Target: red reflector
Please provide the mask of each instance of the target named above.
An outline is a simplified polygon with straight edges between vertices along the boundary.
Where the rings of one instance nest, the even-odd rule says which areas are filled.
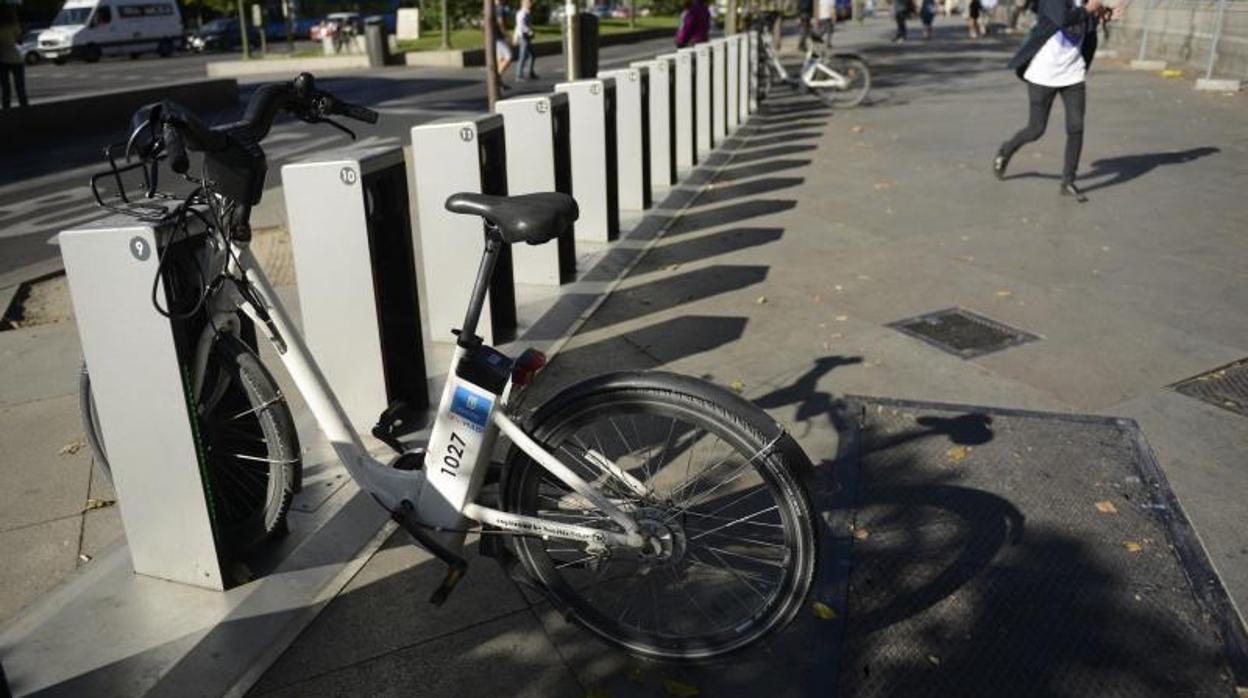
[[[529,384],[534,376],[546,365],[547,361],[545,354],[535,349],[530,348],[525,350],[513,365],[512,376],[512,383],[522,387]]]

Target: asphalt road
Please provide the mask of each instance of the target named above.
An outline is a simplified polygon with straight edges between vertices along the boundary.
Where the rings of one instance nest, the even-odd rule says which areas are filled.
[[[107,57],[92,65],[78,60],[61,65],[45,62],[27,68],[27,87],[30,100],[36,101],[91,92],[141,86],[155,82],[169,82],[201,78],[206,75],[206,63],[213,61],[239,59],[240,52],[199,54],[186,52],[163,59],[153,54],[145,54],[135,60],[127,56]],[[286,53],[287,43],[274,43],[271,53]],[[302,41],[295,44],[299,50],[315,47],[313,42]]]
[[[0,174],[0,288],[18,280],[30,269],[39,269],[60,254],[53,240],[59,232],[110,215],[96,206],[86,182],[91,174],[105,168],[99,154],[103,142],[124,138],[120,128],[116,136],[105,140],[73,139],[53,151],[33,154],[17,167]],[[358,146],[369,146],[407,143],[411,126],[456,114],[485,112],[484,71],[477,69],[435,69],[397,67],[324,75],[318,82],[343,99],[377,109],[383,116],[377,125],[352,124],[359,136]],[[264,144],[269,166],[268,186],[276,186],[281,166],[348,143],[343,135],[329,127],[287,120],[277,124]],[[611,68],[673,49],[670,40],[662,39],[602,49],[599,67]],[[203,58],[185,57],[165,60],[111,60],[86,67],[102,75],[109,70],[169,67],[161,75],[203,64]],[[505,96],[548,91],[563,77],[562,62],[558,57],[539,58],[536,69],[542,80],[516,83],[507,75],[512,88]],[[224,123],[239,117],[242,105],[237,109],[202,116],[210,123]],[[84,64],[76,63],[50,69],[81,70]],[[242,85],[245,100],[255,86],[259,81]]]

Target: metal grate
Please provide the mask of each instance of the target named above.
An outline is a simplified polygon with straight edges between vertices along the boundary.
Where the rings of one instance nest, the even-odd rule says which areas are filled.
[[[1248,359],[1244,359],[1223,367],[1213,370],[1176,384],[1171,387],[1180,393],[1243,416],[1248,416]]]
[[[965,359],[973,358],[1036,340],[1037,336],[1008,326],[961,308],[951,308],[892,323],[888,326],[933,345],[942,350]]]

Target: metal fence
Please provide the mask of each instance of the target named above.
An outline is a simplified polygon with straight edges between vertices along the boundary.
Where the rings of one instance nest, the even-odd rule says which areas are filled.
[[[1129,3],[1124,21],[1109,26],[1109,46],[1132,51],[1138,60],[1157,59],[1186,64],[1199,71],[1206,77],[1225,77],[1248,78],[1248,0],[1125,0]]]

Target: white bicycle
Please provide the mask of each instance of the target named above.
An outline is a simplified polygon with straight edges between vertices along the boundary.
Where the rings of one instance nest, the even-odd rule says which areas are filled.
[[[349,474],[420,544],[449,565],[430,601],[441,604],[465,572],[464,545],[468,533],[481,533],[481,549],[541,592],[568,616],[603,639],[637,654],[667,660],[704,659],[746,648],[786,625],[805,601],[817,563],[815,524],[807,483],[812,464],[786,431],[756,406],[713,384],[669,373],[623,372],[600,376],[565,389],[522,420],[511,407],[546,359],[530,349],[515,361],[483,343],[475,332],[493,269],[504,244],[542,244],[566,231],[579,214],[573,198],[553,192],[511,198],[459,193],[445,202],[450,211],[483,217],[486,231],[484,252],[426,448],[411,449],[390,438],[399,455],[386,464],[370,456],[249,248],[249,211],[261,196],[265,165],[260,143],[280,111],[314,123],[342,115],[374,123],[376,113],[337,100],[304,74],[291,82],[258,89],[240,123],[208,129],[190,111],[165,101],[138,112],[127,151],[140,156],[149,195],[145,202],[116,206],[135,215],[181,222],[159,260],[170,306],[158,310],[200,329],[189,382],[209,454],[207,472],[219,507],[263,534],[279,528],[297,476],[298,441],[285,399],[247,339],[252,326],[271,343]],[[191,196],[152,207],[158,163],[163,160],[197,187]],[[496,498],[484,487],[500,434],[511,443],[500,466]],[[99,440],[84,372],[84,414],[97,449]],[[188,177],[188,149],[204,153],[203,176]]]
[[[758,71],[759,98],[764,99],[771,93],[774,83],[779,82],[793,87],[802,86],[832,106],[851,107],[861,104],[866,98],[871,86],[871,73],[867,61],[859,54],[847,52],[825,52],[821,36],[812,35],[799,73],[795,78],[781,62],[773,44],[772,29],[781,18],[778,12],[766,12],[755,22],[754,29],[759,37],[760,57]]]

